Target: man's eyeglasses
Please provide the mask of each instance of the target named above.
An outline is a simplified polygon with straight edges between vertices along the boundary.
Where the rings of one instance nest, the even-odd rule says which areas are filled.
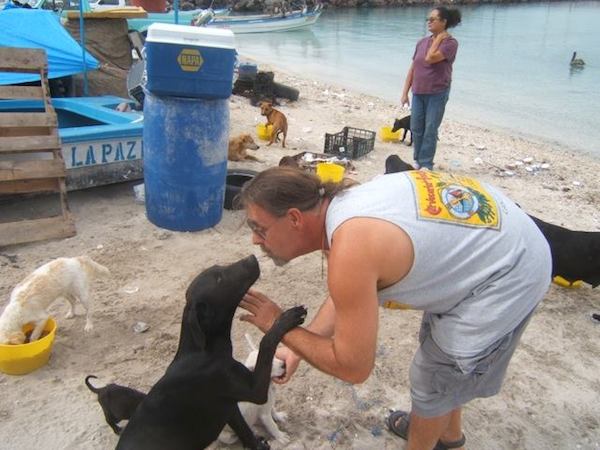
[[[277,218],[270,226],[266,227],[264,227],[260,225],[254,221],[250,219],[247,219],[246,222],[247,225],[253,233],[254,233],[262,240],[266,240],[268,231],[280,218]]]
[[[268,229],[263,227],[259,225],[255,222],[251,220],[247,220],[246,223],[250,230],[263,240],[265,240]]]

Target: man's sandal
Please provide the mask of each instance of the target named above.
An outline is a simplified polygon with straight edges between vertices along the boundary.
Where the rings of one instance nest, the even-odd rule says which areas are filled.
[[[408,440],[409,420],[409,413],[405,411],[399,410],[391,412],[386,421],[389,430],[398,436],[405,440]],[[464,446],[466,441],[464,433],[459,441],[447,442],[438,441],[433,450],[445,450],[459,448]]]

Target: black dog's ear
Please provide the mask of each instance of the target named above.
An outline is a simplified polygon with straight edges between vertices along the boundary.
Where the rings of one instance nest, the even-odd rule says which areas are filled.
[[[192,310],[192,314],[188,314],[186,317],[191,335],[194,345],[198,348],[204,349],[206,345],[206,335],[204,331],[212,319],[213,313],[209,305],[203,302],[200,302],[193,305]]]

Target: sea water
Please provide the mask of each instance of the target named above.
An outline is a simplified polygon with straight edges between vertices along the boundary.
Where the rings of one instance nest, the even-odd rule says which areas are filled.
[[[600,18],[600,2],[554,2],[548,3],[460,6],[464,21],[450,32],[459,40],[459,48],[454,68],[452,89],[445,117],[556,143],[576,150],[600,156],[600,39],[596,26]],[[398,8],[326,10],[315,25],[305,30],[275,33],[245,34],[235,36],[240,54],[305,77],[338,85],[398,103],[417,40],[428,34],[425,21],[430,7],[415,6]],[[587,63],[582,69],[574,69],[569,64],[573,51]]]

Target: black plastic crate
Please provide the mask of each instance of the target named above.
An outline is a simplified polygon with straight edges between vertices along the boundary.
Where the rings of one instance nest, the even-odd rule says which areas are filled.
[[[373,150],[376,133],[373,131],[349,127],[344,127],[342,131],[337,133],[332,134],[326,133],[325,136],[324,153],[333,154],[339,157],[346,157],[352,159],[356,159],[361,157]]]
[[[141,86],[137,86],[132,89],[129,90],[129,93],[130,97],[134,99],[140,106],[143,110],[144,98],[145,100],[145,95]]]

